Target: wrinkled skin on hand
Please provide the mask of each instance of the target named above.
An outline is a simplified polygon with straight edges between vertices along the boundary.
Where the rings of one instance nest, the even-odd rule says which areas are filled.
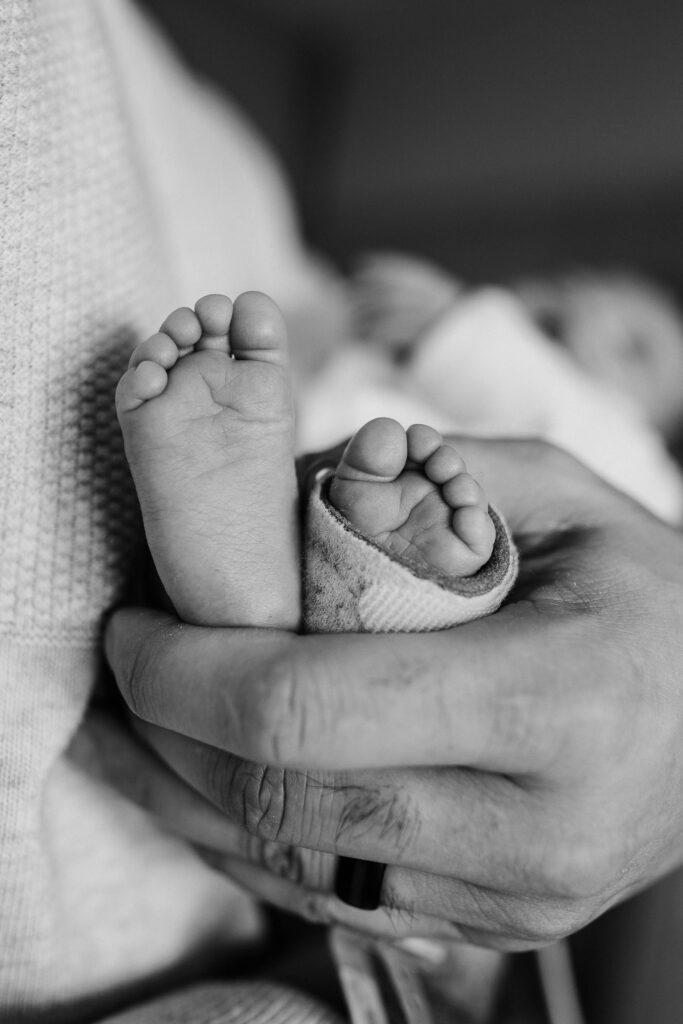
[[[338,921],[388,935],[422,934],[508,949],[530,948],[569,934],[683,861],[683,539],[555,448],[536,442],[479,442],[456,440],[470,468],[508,518],[520,548],[522,573],[512,598],[495,616],[433,634],[301,636],[267,630],[220,630],[186,626],[167,614],[127,608],[111,618],[107,638],[108,657],[138,728],[154,753],[144,787],[146,803],[184,834],[213,851],[212,856],[237,879],[267,899],[317,920]],[[387,862],[380,909],[368,913],[344,906],[331,892],[336,854]]]

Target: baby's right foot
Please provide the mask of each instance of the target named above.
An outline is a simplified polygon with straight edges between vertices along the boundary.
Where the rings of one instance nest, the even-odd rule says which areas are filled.
[[[420,568],[458,577],[472,576],[490,559],[495,539],[495,527],[488,513],[488,503],[481,487],[466,471],[464,462],[454,447],[444,443],[442,436],[433,428],[419,424],[411,426],[407,432],[393,419],[379,418],[364,425],[349,442],[338,466],[330,488],[330,501],[360,532],[383,548]]]
[[[242,294],[233,304],[223,295],[204,296],[194,307],[175,310],[163,324],[160,332],[138,345],[117,390],[117,411],[142,511],[149,546],[164,587],[183,620],[204,625],[239,625],[296,628],[300,617],[297,499],[293,457],[293,413],[289,380],[285,324],[278,309],[267,296],[254,292]]]

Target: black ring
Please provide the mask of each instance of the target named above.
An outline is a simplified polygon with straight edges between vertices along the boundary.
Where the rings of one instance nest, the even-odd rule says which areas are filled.
[[[350,906],[365,910],[373,910],[379,907],[382,884],[387,864],[339,856],[335,881],[335,893],[340,900]]]

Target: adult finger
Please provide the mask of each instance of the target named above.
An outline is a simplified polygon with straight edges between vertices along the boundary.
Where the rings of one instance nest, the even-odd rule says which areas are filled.
[[[434,879],[430,893],[423,901],[415,897],[415,890],[421,885],[418,877],[408,886],[411,896],[404,897],[393,882],[391,867],[386,873],[381,905],[373,911],[359,910],[340,901],[329,888],[326,868],[321,870],[317,854],[293,849],[281,860],[284,874],[278,873],[277,857],[268,860],[267,848],[280,844],[264,844],[252,859],[231,855],[215,858],[214,864],[239,884],[259,898],[314,922],[331,925],[337,924],[390,940],[420,936],[451,942],[465,942],[499,950],[518,951],[534,948],[564,936],[577,927],[578,914],[552,903],[530,902],[521,898],[501,897],[454,880]],[[325,877],[323,887],[318,887],[317,878]],[[401,878],[401,885],[410,875],[406,871]]]
[[[631,506],[631,502],[564,450],[540,440],[479,439],[455,435],[449,439],[463,456],[469,473],[481,483],[491,503],[503,512],[515,537],[537,533],[552,536],[565,529],[587,528],[613,521],[615,514],[621,519],[624,505]]]
[[[446,857],[446,874],[415,870],[402,863],[390,864],[383,880],[380,909],[373,913],[356,911],[337,900],[333,894],[337,857],[330,853],[263,838],[231,820],[173,773],[145,747],[139,745],[136,771],[113,772],[119,787],[163,822],[171,830],[203,848],[205,860],[252,890],[258,897],[314,920],[342,923],[383,936],[419,934],[467,940],[500,949],[525,949],[550,941],[586,923],[625,894],[621,892],[580,897],[549,880],[547,889],[533,897],[494,878],[491,885],[478,885],[454,875],[461,863],[459,852]],[[515,883],[527,876],[530,850],[545,848],[537,833],[526,851],[509,851],[521,869]],[[562,859],[566,862],[571,843],[566,840],[563,858],[553,859],[553,880],[563,879]],[[145,740],[151,737],[152,727],[145,727]],[[547,876],[541,865],[538,880]],[[444,834],[437,838],[438,845],[444,845]]]
[[[458,878],[437,876],[390,866],[385,874],[381,896],[382,907],[407,915],[415,913],[424,918],[438,917],[454,923],[465,938],[498,948],[531,949],[560,939],[582,927],[622,898],[622,894],[614,893],[610,897],[573,899],[550,896],[530,897],[494,887],[473,885]]]
[[[410,873],[403,872],[400,887],[406,898],[399,896],[394,887],[387,889],[387,906],[372,914],[355,910],[340,902],[333,893],[337,859],[334,855],[258,838],[233,822],[174,774],[145,745],[132,743],[134,766],[131,771],[129,750],[124,764],[110,760],[109,755],[109,729],[101,733],[107,764],[119,789],[153,815],[170,831],[200,847],[205,861],[252,892],[257,898],[317,922],[343,922],[363,931],[391,938],[399,934],[412,935],[416,929],[422,934],[455,939],[462,938],[454,921],[438,919],[444,907],[425,915],[419,909],[421,881],[410,882]],[[425,905],[434,906],[435,900],[424,899]],[[127,736],[129,747],[133,738]],[[494,945],[500,937],[493,936]]]
[[[405,937],[422,936],[457,942],[469,941],[469,927],[461,928],[456,921],[443,916],[423,914],[413,909],[409,910],[396,906],[381,906],[372,911],[359,910],[344,903],[333,894],[334,858],[328,858],[331,873],[326,865],[320,867],[319,858],[328,856],[292,849],[291,856],[296,865],[296,878],[290,865],[283,862],[283,874],[279,873],[280,864],[270,858],[268,848],[280,844],[263,844],[254,860],[232,855],[214,858],[214,865],[258,898],[313,922],[327,925],[340,924],[364,933],[393,940]],[[495,945],[496,940],[506,941],[484,928],[488,939],[484,944]],[[324,881],[321,887],[317,880],[322,877]]]
[[[127,609],[116,614],[108,626],[107,653],[123,694],[133,712],[141,718],[253,761],[278,766],[338,769],[456,763],[507,772],[531,772],[545,765],[557,754],[557,722],[564,723],[563,733],[590,741],[593,694],[587,682],[600,659],[599,643],[589,644],[591,626],[580,613],[573,627],[568,609],[559,617],[550,612],[540,638],[539,625],[544,613],[526,602],[524,607],[510,606],[491,618],[437,634],[297,636],[273,631],[212,629],[184,625],[161,613]],[[600,709],[593,726],[601,726]]]
[[[139,732],[176,774],[239,826],[258,839],[367,860],[383,862],[443,877],[455,875],[463,882],[524,895],[575,899],[578,885],[571,871],[569,851],[573,852],[583,836],[572,834],[572,819],[566,812],[559,792],[549,802],[536,784],[528,788],[507,776],[450,768],[334,773],[275,768],[251,762],[169,731],[140,723]]]

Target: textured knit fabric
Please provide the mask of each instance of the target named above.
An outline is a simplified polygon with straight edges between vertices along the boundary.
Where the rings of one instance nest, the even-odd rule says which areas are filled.
[[[470,578],[452,578],[436,572],[426,573],[396,558],[389,558],[386,553],[362,536],[327,501],[324,470],[312,490],[307,509],[304,592],[304,619],[309,632],[415,632],[436,630],[464,623],[491,613],[499,607],[515,581],[518,565],[517,553],[504,520],[494,509],[489,510],[497,530],[493,553],[485,566]]]
[[[84,714],[100,671],[100,628],[103,612],[120,598],[141,536],[114,412],[113,391],[133,343],[155,328],[172,305],[194,300],[188,266],[211,264],[226,291],[257,285],[271,288],[284,303],[298,300],[307,271],[284,190],[271,163],[239,120],[187,78],[128,6],[113,0],[0,0],[0,538],[0,1021],[40,1020],[73,1024],[206,969],[206,950],[229,966],[235,943],[254,934],[259,920],[251,902],[142,811],[112,790],[100,763],[103,743],[92,738]],[[197,223],[214,223],[205,246],[197,253]],[[172,173],[158,167],[163,146],[175,150]],[[163,179],[152,203],[147,185],[158,172]],[[214,203],[215,178],[221,174],[223,191]],[[197,151],[215,168],[208,178]],[[188,148],[184,132],[191,123],[195,132]],[[188,196],[178,211],[182,181]]]
[[[217,984],[197,986],[180,993],[153,1000],[131,1011],[107,1018],[102,1024],[339,1024],[338,1018],[301,995],[271,983],[251,984],[234,983],[230,985]]]

